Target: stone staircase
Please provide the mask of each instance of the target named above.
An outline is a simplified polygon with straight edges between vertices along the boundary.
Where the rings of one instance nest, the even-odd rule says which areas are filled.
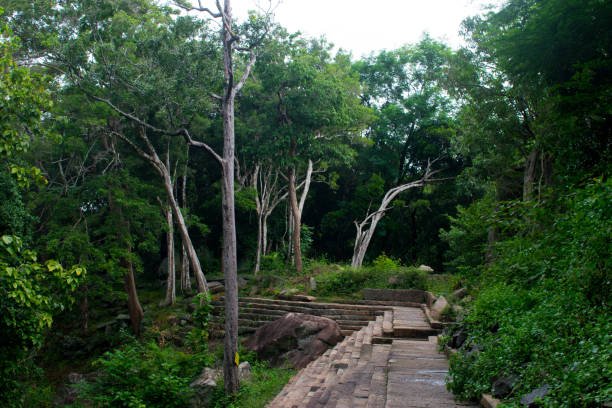
[[[466,406],[455,401],[452,395],[446,391],[444,381],[447,371],[447,363],[445,357],[437,351],[437,337],[429,334],[435,333],[427,324],[425,315],[420,308],[392,307],[359,330],[354,332],[299,372],[266,407],[271,408],[352,408],[449,407]]]
[[[239,335],[246,335],[255,331],[258,327],[275,320],[290,312],[307,314],[325,317],[335,320],[340,327],[342,334],[346,336],[366,326],[384,313],[393,309],[392,305],[356,303],[349,304],[343,303],[332,303],[306,302],[247,297],[239,298]],[[223,336],[223,299],[212,301],[213,307],[213,318],[211,322],[211,336],[216,337]]]

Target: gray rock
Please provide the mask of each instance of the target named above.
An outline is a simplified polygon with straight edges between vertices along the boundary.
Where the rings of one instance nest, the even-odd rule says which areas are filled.
[[[517,377],[512,375],[508,376],[501,377],[495,381],[492,386],[492,393],[493,397],[502,399],[508,396],[512,391],[517,381]]]
[[[434,271],[434,269],[429,266],[425,265],[420,265],[418,268],[418,270],[423,271],[429,273],[435,272]]]
[[[240,382],[241,381],[246,380],[250,380],[252,376],[252,372],[250,363],[246,361],[245,362],[241,362],[238,367],[238,373]]]
[[[115,320],[120,321],[128,321],[130,320],[130,316],[127,314],[120,314],[115,317]]]
[[[317,287],[316,280],[314,277],[310,277],[309,282],[310,286],[310,290],[315,291],[316,291]]]
[[[431,307],[431,313],[433,317],[437,320],[440,320],[445,309],[449,307],[449,304],[447,300],[442,296],[440,296],[433,304]]]
[[[457,331],[459,332],[454,333],[451,339],[450,346],[454,349],[458,349],[464,344],[467,339],[467,334],[468,333],[463,330]]]
[[[523,396],[520,400],[521,404],[529,408],[534,408],[539,406],[538,401],[546,396],[549,392],[550,388],[548,384],[544,384],[544,385]]]
[[[461,288],[456,290],[452,293],[452,297],[455,299],[463,299],[467,294],[468,293],[466,288]]]
[[[224,285],[220,282],[216,281],[212,281],[208,283],[210,293],[213,294],[217,293],[224,292]]]
[[[221,376],[221,371],[209,368],[204,368],[204,369],[198,378],[191,383],[190,386],[194,391],[194,395],[190,401],[190,407],[194,408],[210,406],[213,392],[217,385],[217,382]]]

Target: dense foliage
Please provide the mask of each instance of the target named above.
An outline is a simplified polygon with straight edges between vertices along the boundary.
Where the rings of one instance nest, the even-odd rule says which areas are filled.
[[[424,264],[453,275],[449,282],[466,285],[470,293],[453,331],[467,333],[468,339],[451,362],[449,388],[464,398],[476,398],[501,377],[513,378],[513,390],[504,397],[511,406],[535,388],[546,386],[545,406],[594,406],[612,400],[610,330],[611,181],[612,127],[611,5],[602,0],[507,0],[496,10],[465,20],[463,29],[468,45],[456,51],[426,35],[420,42],[355,59],[320,38],[310,38],[270,23],[269,17],[254,13],[232,33],[242,39],[233,58],[237,77],[253,69],[236,100],[236,222],[239,269],[253,284],[244,293],[275,294],[286,288],[307,293],[314,276],[317,296],[356,298],[364,288],[425,288],[436,280],[415,267]],[[99,373],[80,387],[82,401],[103,406],[186,406],[193,393],[189,385],[204,366],[216,365],[219,356],[208,344],[209,297],[192,298],[197,260],[206,276],[221,279],[222,175],[216,154],[222,146],[224,70],[218,27],[202,14],[184,12],[152,0],[8,0],[0,20],[0,406],[33,404],[23,390],[32,382],[65,382],[59,359],[79,358],[78,365]],[[373,213],[387,191],[422,176],[432,162],[436,180],[402,193],[392,201],[374,232],[363,269],[344,266],[354,250],[357,224]],[[219,387],[213,399],[218,406],[258,406],[285,382],[291,371],[272,371],[263,363],[255,363],[253,380],[236,395],[227,397]],[[165,327],[169,319],[191,307],[185,326]],[[118,334],[128,321],[136,339]],[[295,265],[300,251],[305,258],[303,271]],[[37,375],[36,365],[45,367],[47,380]]]

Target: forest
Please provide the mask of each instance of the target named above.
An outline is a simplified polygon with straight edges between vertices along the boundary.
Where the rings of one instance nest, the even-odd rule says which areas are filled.
[[[243,351],[239,336],[238,296],[275,296],[282,292],[311,294],[322,299],[357,299],[364,288],[428,289],[445,295],[462,286],[469,292],[446,335],[466,330],[470,341],[451,358],[447,386],[459,399],[476,400],[502,375],[518,379],[504,406],[520,406],[521,395],[546,385],[541,407],[600,407],[612,403],[612,350],[611,343],[612,165],[612,4],[604,0],[506,0],[500,8],[464,20],[461,30],[467,45],[457,50],[425,34],[419,42],[357,58],[322,39],[291,32],[274,22],[272,11],[251,12],[244,22],[233,18],[229,1],[91,0],[1,0],[0,13],[0,405],[10,407],[176,407],[191,406],[191,383],[204,367],[223,367],[225,373],[208,406],[264,406],[295,372],[269,366]],[[225,335],[214,340],[210,317],[213,282],[224,283]],[[195,304],[187,329],[178,332],[166,322]],[[251,361],[255,382],[239,384],[237,358]],[[73,372],[84,373],[76,382],[66,378]],[[390,269],[402,279],[390,281]]]

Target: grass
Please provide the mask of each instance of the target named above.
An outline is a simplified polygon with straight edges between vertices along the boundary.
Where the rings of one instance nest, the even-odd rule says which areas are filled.
[[[297,372],[289,368],[275,368],[269,367],[268,363],[251,359],[250,361],[255,361],[252,365],[252,376],[250,380],[246,380],[242,382],[239,392],[234,396],[230,396],[226,395],[223,387],[223,382],[219,384],[216,390],[211,407],[216,408],[262,408],[278,394],[289,380]]]

